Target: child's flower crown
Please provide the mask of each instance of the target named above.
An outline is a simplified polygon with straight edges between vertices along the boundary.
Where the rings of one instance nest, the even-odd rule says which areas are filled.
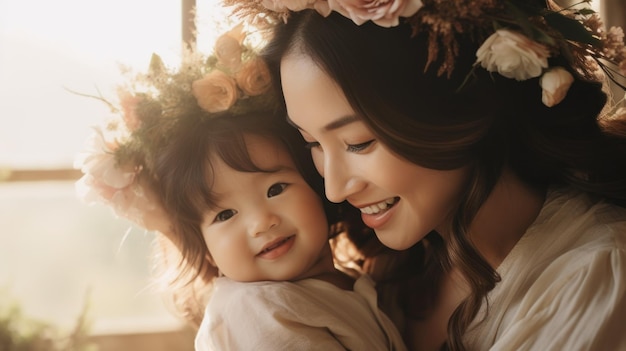
[[[77,191],[80,198],[89,203],[99,202],[111,206],[117,215],[128,219],[146,229],[167,233],[170,229],[170,222],[158,199],[148,184],[154,176],[151,172],[155,158],[159,153],[160,147],[176,136],[172,135],[178,122],[183,118],[222,118],[254,112],[275,111],[277,100],[272,93],[269,71],[264,62],[256,56],[254,48],[246,40],[247,36],[241,24],[218,38],[212,55],[207,57],[195,52],[186,52],[178,69],[168,69],[159,56],[153,54],[148,73],[131,76],[127,84],[118,88],[119,107],[100,97],[95,97],[109,104],[114,114],[105,126],[95,127],[95,131],[88,140],[86,150],[75,159],[75,167],[81,169],[84,175],[77,183]]]
[[[575,75],[588,80],[601,80],[600,69],[616,84],[625,89],[624,77],[626,73],[626,49],[624,45],[624,34],[621,28],[615,27],[605,30],[597,14],[587,7],[579,8],[582,4],[587,4],[592,0],[584,0],[571,7],[560,9],[550,0],[542,1],[516,0],[384,0],[223,0],[226,5],[233,6],[237,15],[255,18],[261,17],[286,22],[291,12],[311,8],[326,16],[334,10],[351,19],[359,25],[369,20],[384,27],[397,26],[402,18],[411,23],[415,33],[425,31],[429,34],[429,53],[427,67],[438,61],[443,62],[438,68],[439,75],[450,75],[454,69],[456,56],[461,49],[457,40],[461,34],[483,43],[477,53],[476,65],[509,78],[523,80],[539,77],[543,92],[543,102],[548,106],[556,105],[565,97]],[[562,56],[567,59],[576,71],[570,72],[562,68],[548,67],[548,57]]]

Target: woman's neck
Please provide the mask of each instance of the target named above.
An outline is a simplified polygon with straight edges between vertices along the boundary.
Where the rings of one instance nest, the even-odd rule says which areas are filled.
[[[477,249],[494,269],[498,267],[524,234],[529,227],[535,220],[542,208],[545,198],[546,191],[536,189],[525,183],[509,169],[505,169],[490,195],[477,213],[469,229],[470,236]]]
[[[507,169],[503,173],[493,190],[470,225],[469,232],[470,238],[478,250],[491,266],[495,269],[500,265],[537,217],[543,205],[545,197],[545,191],[540,191],[529,186]],[[407,343],[414,349],[425,350],[438,350],[445,341],[447,334],[447,326],[452,313],[470,292],[470,288],[458,267],[453,267],[443,276],[437,298],[432,310],[426,318],[408,321]],[[441,234],[446,238],[445,231]]]

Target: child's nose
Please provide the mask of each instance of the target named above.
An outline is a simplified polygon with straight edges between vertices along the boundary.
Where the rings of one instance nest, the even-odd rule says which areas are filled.
[[[268,210],[262,209],[258,209],[252,216],[251,214],[249,232],[251,236],[255,237],[267,232],[280,223],[280,217],[273,212]]]

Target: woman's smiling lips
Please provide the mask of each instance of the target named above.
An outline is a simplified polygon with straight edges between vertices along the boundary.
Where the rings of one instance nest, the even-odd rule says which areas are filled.
[[[392,212],[389,211],[399,202],[399,197],[393,197],[370,205],[364,206],[356,206],[361,212],[361,216],[364,224],[373,229],[379,228],[387,222],[391,216]]]
[[[265,259],[275,259],[283,255],[289,251],[293,245],[295,239],[295,235],[291,235],[291,236],[280,238],[273,241],[265,245],[263,249],[257,254],[257,257]]]

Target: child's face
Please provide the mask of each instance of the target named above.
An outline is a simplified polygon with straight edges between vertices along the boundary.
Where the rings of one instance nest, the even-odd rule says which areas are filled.
[[[295,280],[315,275],[328,263],[319,258],[328,252],[328,226],[321,200],[301,176],[289,155],[278,143],[258,136],[248,135],[245,139],[252,161],[262,169],[280,169],[276,172],[242,172],[231,169],[218,157],[212,156],[215,179],[211,190],[220,197],[216,204],[220,207],[205,212],[202,230],[206,243],[215,263],[224,275],[237,281],[284,280]]]

